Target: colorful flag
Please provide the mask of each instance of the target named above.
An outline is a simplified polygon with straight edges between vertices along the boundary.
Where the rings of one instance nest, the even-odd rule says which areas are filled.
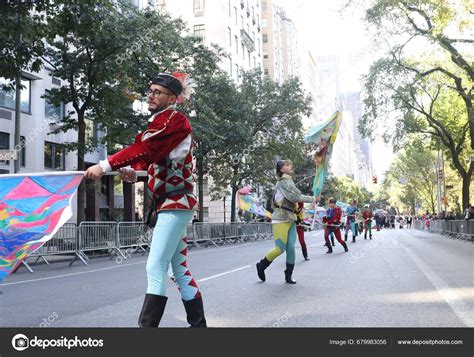
[[[249,194],[242,194],[239,190],[238,195],[238,207],[243,211],[252,213],[256,214],[260,216],[266,217],[271,219],[272,217],[271,213],[264,208],[257,199],[252,196]],[[242,191],[245,192],[247,191]]]
[[[316,197],[320,195],[327,177],[328,164],[332,151],[333,145],[336,139],[339,128],[342,118],[341,112],[337,111],[326,121],[310,129],[304,140],[306,144],[311,143],[316,143],[318,146],[318,151],[315,153],[314,158],[316,168],[315,171],[315,177],[313,183],[313,192]]]
[[[59,173],[0,175],[0,282],[10,273],[29,255],[39,248],[46,242],[53,237],[60,227],[72,217],[71,202],[74,194],[83,177],[83,172],[63,172]]]

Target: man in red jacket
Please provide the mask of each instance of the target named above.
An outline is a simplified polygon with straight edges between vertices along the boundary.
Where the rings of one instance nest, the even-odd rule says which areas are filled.
[[[340,230],[341,224],[342,212],[340,208],[336,204],[336,199],[330,197],[328,204],[329,209],[327,211],[327,216],[323,218],[323,222],[325,226],[324,236],[328,249],[327,253],[333,253],[332,247],[329,240],[329,236],[331,232],[333,232],[337,240],[344,248],[345,252],[348,252],[348,248],[347,245],[342,238]]]
[[[121,172],[121,178],[131,182],[136,180],[135,170],[148,170],[148,188],[153,196],[153,205],[158,215],[146,268],[148,281],[147,291],[139,319],[139,327],[158,327],[167,302],[166,289],[168,282],[167,273],[170,263],[173,271],[174,279],[178,285],[187,315],[187,320],[192,327],[206,327],[201,293],[187,266],[186,224],[190,222],[198,205],[194,191],[191,126],[187,117],[173,107],[177,99],[186,92],[186,79],[178,74],[161,73],[154,78],[150,87],[148,97],[148,108],[152,115],[147,129],[136,136],[135,143],[86,170],[85,178],[98,179],[107,172],[131,165],[131,169]]]

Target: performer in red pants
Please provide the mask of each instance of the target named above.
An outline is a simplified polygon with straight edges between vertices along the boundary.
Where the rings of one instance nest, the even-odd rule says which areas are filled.
[[[333,232],[337,240],[344,248],[345,252],[348,252],[348,248],[346,244],[342,238],[340,230],[341,223],[342,213],[341,209],[336,205],[336,199],[330,197],[328,204],[329,209],[328,209],[326,217],[322,218],[325,226],[324,236],[328,249],[327,253],[333,253],[332,247],[329,238],[330,233]]]
[[[304,204],[302,203],[298,203],[298,207],[295,212],[297,219],[296,223],[297,225],[297,233],[303,256],[305,260],[306,261],[310,260],[308,256],[306,244],[304,239],[303,214],[303,210]]]

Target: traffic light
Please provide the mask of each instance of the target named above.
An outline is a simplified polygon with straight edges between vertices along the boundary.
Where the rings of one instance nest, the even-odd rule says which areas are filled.
[[[377,184],[377,176],[374,175],[372,178],[372,182],[375,184]]]

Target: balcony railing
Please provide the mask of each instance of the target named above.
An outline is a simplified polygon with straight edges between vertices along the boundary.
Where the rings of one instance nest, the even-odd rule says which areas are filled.
[[[249,35],[244,29],[241,29],[241,34],[242,42],[247,48],[251,52],[253,52],[255,49],[255,44],[253,40]]]

